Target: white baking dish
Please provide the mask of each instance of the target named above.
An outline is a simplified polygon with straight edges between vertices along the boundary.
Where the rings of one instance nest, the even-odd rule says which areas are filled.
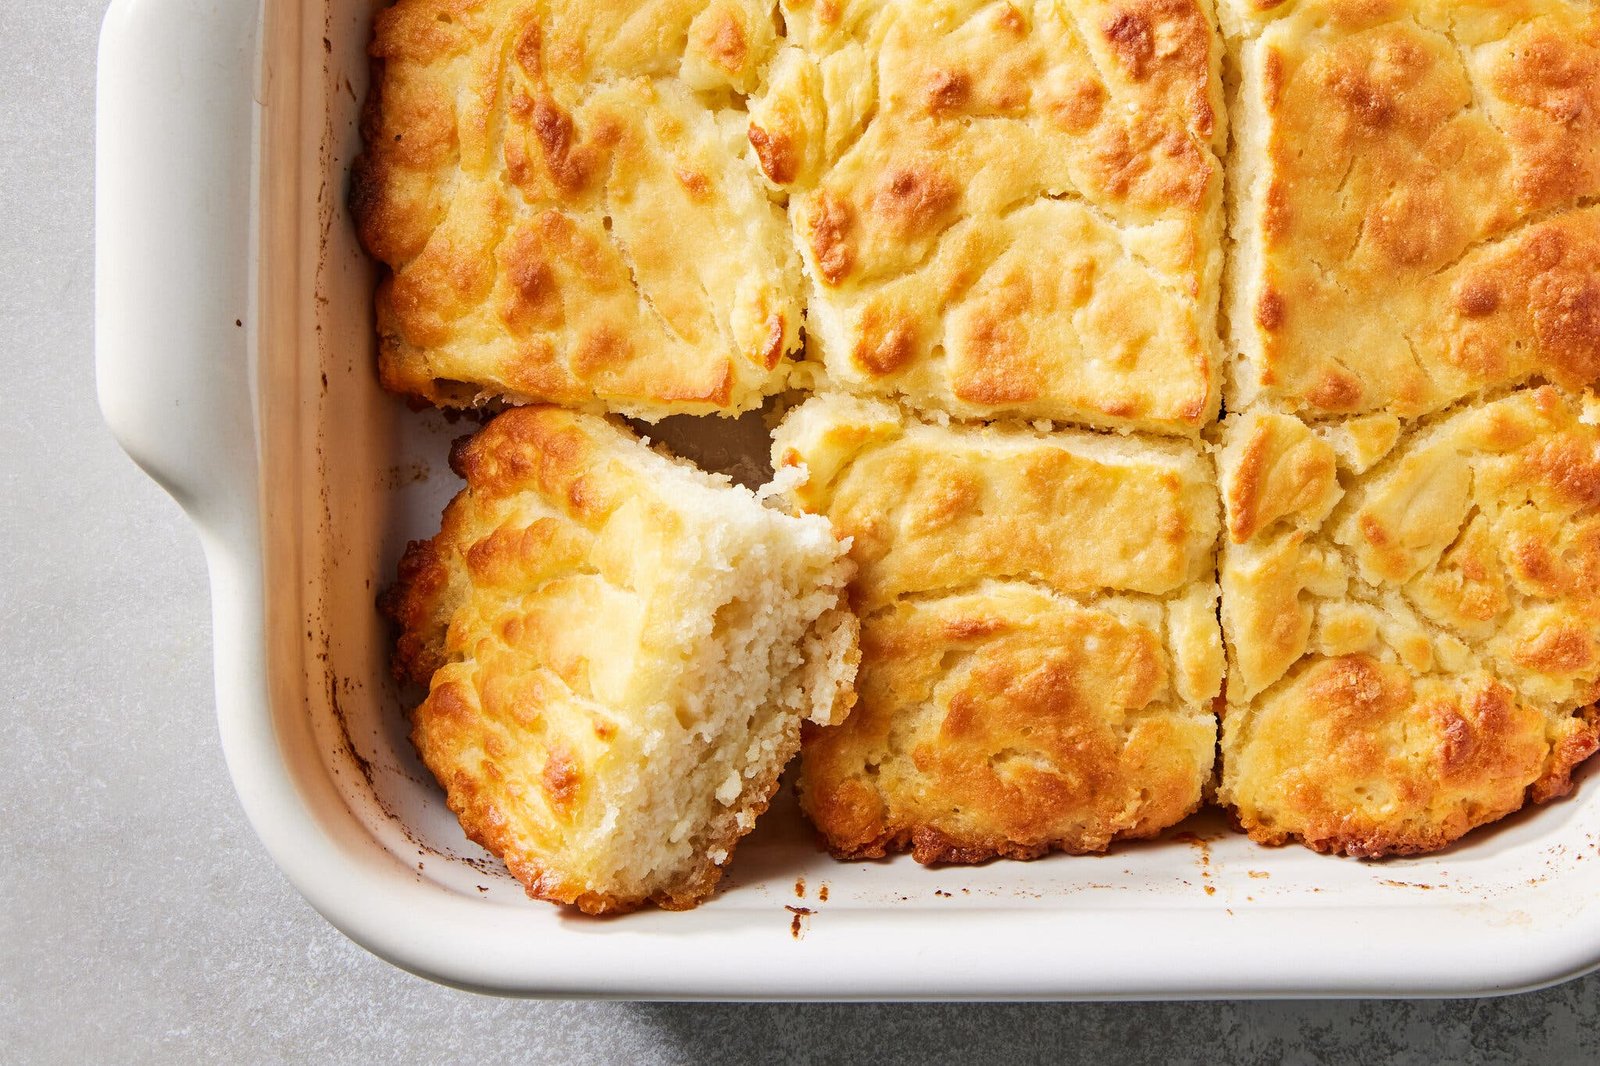
[[[782,801],[740,851],[724,891],[699,910],[588,921],[527,900],[500,867],[464,839],[406,742],[400,698],[385,674],[385,633],[372,604],[406,538],[426,532],[454,485],[443,456],[461,426],[408,411],[375,385],[370,316],[371,269],[356,245],[344,201],[365,84],[369,0],[115,0],[105,20],[99,69],[97,325],[100,403],[128,452],[181,502],[201,531],[212,575],[219,731],[241,801],[270,853],[312,905],[363,946],[407,969],[452,984],[510,993],[666,997],[920,997],[1047,998],[1484,993],[1551,983],[1600,964],[1600,782],[1581,783],[1574,799],[1517,817],[1438,857],[1370,864],[1252,846],[1211,815],[1164,840],[1094,857],[924,870],[908,860],[840,865],[814,850],[790,803]]]

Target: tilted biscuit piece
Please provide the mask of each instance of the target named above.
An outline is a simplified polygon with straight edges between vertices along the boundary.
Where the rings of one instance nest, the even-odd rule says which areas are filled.
[[[799,743],[801,719],[823,724],[840,721],[853,701],[857,623],[840,601],[852,567],[825,519],[790,516],[764,506],[748,491],[652,451],[623,429],[600,417],[532,406],[502,414],[452,456],[468,487],[447,507],[438,536],[409,546],[388,607],[403,627],[396,654],[396,672],[431,688],[413,716],[413,741],[469,836],[502,858],[533,896],[595,913],[628,910],[648,901],[673,909],[693,906],[712,891],[734,847],[765,808]]]
[[[1191,435],[1216,415],[1220,392],[1220,350],[1215,327],[1221,269],[1221,147],[1226,139],[1220,77],[1221,47],[1207,0],[1096,0],[1074,4],[956,0],[783,0],[787,36],[750,108],[750,135],[768,179],[791,194],[790,217],[809,274],[808,344],[835,387],[902,398],[917,407],[976,419],[1012,415]]]
[[[1227,531],[1221,560],[1222,616],[1231,659],[1222,740],[1223,773],[1219,794],[1255,839],[1276,843],[1294,837],[1318,849],[1368,856],[1431,850],[1524,805],[1566,794],[1572,769],[1600,744],[1600,739],[1600,455],[1600,433],[1592,406],[1547,385],[1450,413],[1402,438],[1382,421],[1312,426],[1284,413],[1259,408],[1227,420],[1220,462]],[[1350,443],[1359,437],[1388,444],[1364,450]]]
[[[354,171],[352,198],[362,240],[392,271],[377,292],[381,376],[387,387],[442,405],[467,406],[495,398],[556,402],[654,418],[675,413],[732,413],[752,408],[786,383],[789,355],[799,347],[801,273],[781,207],[771,201],[748,142],[741,97],[752,90],[777,42],[773,5],[755,0],[669,0],[648,4],[608,0],[400,0],[376,15],[372,54],[378,62],[364,125],[366,148]]]
[[[1210,778],[1217,739],[1212,703],[1220,689],[1223,663],[1212,563],[1218,527],[1215,478],[1196,445],[1087,433],[925,424],[886,402],[823,393],[792,411],[774,436],[774,466],[805,478],[789,492],[799,508],[831,517],[860,568],[850,596],[862,619],[859,702],[846,724],[807,735],[799,784],[802,806],[836,856],[866,857],[909,848],[920,862],[975,862],[999,856],[1034,857],[1051,850],[1103,851],[1113,839],[1150,836],[1194,811]]]
[[[1221,6],[1240,83],[1231,118],[1236,141],[1230,159],[1236,253],[1229,262],[1230,321],[1239,356],[1227,407],[1238,411],[1260,399],[1316,419],[1330,414],[1383,413],[1412,418],[1491,388],[1538,379],[1576,390],[1600,380],[1600,27],[1600,7],[1575,0],[1225,0]]]

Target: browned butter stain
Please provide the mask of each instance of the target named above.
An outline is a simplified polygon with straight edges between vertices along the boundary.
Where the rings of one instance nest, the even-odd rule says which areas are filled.
[[[785,909],[792,914],[790,926],[791,936],[797,940],[801,938],[803,934],[805,920],[815,912],[810,908],[785,905]]]
[[[353,763],[374,797],[378,797],[372,764],[359,750],[350,731],[347,717],[340,702],[338,678],[330,666],[325,666],[330,709],[339,729],[343,748]],[[322,659],[325,664],[329,663],[331,655],[329,639],[324,635]],[[380,799],[379,804],[392,819],[392,814]]]
[[[818,900],[825,903],[829,897],[829,888],[828,883],[824,882],[820,884],[818,891]]]
[[[804,899],[806,895],[807,888],[804,876],[797,878],[794,885],[794,893],[797,898]]]
[[[408,485],[427,482],[433,476],[430,466],[423,462],[414,462],[409,464],[389,466],[379,479],[379,488],[392,491]]]

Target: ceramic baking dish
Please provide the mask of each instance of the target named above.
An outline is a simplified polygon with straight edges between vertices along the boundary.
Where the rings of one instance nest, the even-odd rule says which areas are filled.
[[[449,984],[516,994],[638,997],[1037,998],[1463,994],[1508,991],[1560,980],[1600,963],[1600,781],[1581,782],[1574,799],[1516,817],[1439,856],[1372,864],[1255,847],[1206,815],[1158,841],[1094,856],[926,870],[908,860],[839,865],[814,849],[789,800],[781,800],[739,852],[724,890],[699,910],[588,921],[528,900],[497,864],[465,840],[406,743],[402,700],[385,673],[385,633],[373,603],[407,537],[424,533],[455,486],[443,456],[463,425],[407,410],[374,382],[370,267],[357,246],[344,205],[365,85],[370,0],[114,0],[103,28],[99,66],[97,308],[99,395],[106,418],[129,453],[179,500],[199,528],[211,570],[219,732],[242,805],[269,852],[312,905],[356,941],[400,966]]]

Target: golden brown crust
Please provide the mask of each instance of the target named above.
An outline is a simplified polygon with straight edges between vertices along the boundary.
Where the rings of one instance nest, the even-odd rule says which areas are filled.
[[[1254,840],[1277,844],[1293,836],[1315,850],[1369,858],[1422,853],[1449,845],[1470,830],[1519,809],[1525,801],[1542,802],[1569,790],[1571,768],[1596,750],[1596,729],[1582,718],[1565,718],[1558,733],[1547,738],[1547,715],[1517,700],[1509,687],[1482,674],[1442,679],[1413,679],[1404,668],[1361,655],[1314,660],[1294,682],[1253,711],[1252,742],[1235,756],[1239,765],[1229,773],[1238,782],[1273,781],[1271,791],[1234,785],[1235,812]]]
[[[1477,826],[1568,791],[1571,770],[1600,743],[1592,706],[1600,691],[1600,437],[1584,402],[1548,386],[1462,409],[1394,441],[1382,460],[1353,448],[1337,426],[1310,427],[1291,416],[1256,408],[1226,423],[1221,469],[1228,533],[1222,564],[1223,621],[1232,662],[1223,732],[1223,775],[1219,794],[1255,838],[1277,842],[1295,836],[1314,848],[1358,855],[1407,854],[1442,847]]]
[[[799,507],[828,516],[841,535],[853,538],[852,555],[862,569],[852,592],[858,607],[872,611],[910,593],[963,587],[988,579],[1020,579],[1086,597],[1106,588],[1165,597],[1211,577],[1211,555],[1218,531],[1215,483],[1210,465],[1194,447],[1169,441],[1133,441],[1082,432],[1043,433],[1016,427],[947,428],[922,422],[891,404],[834,396],[815,397],[791,413],[774,438],[774,466],[806,465],[811,477],[792,492]]]
[[[1106,602],[1086,608],[1032,586],[998,583],[974,592],[904,603],[864,622],[859,705],[845,725],[816,732],[805,744],[800,785],[803,806],[835,856],[858,859],[910,848],[918,862],[981,862],[996,857],[1033,858],[1052,850],[1101,852],[1114,840],[1151,836],[1197,809],[1213,761],[1216,724],[1206,704],[1185,706],[1174,692],[1158,611],[1141,613],[1142,604]]]
[[[885,403],[824,394],[793,410],[775,435],[774,465],[805,468],[805,481],[790,492],[796,506],[828,516],[851,541],[859,572],[851,599],[863,618],[859,702],[844,726],[813,732],[804,743],[800,787],[803,808],[836,856],[859,859],[910,848],[918,862],[982,862],[994,857],[1032,858],[1052,850],[1101,852],[1114,840],[1152,835],[1194,810],[1210,777],[1217,729],[1211,706],[1223,673],[1210,565],[1218,527],[1212,471],[1195,447],[1174,442],[1125,440],[1092,434],[928,425]]]
[[[1487,389],[1538,378],[1578,390],[1600,379],[1600,155],[1600,14],[1592,4],[1550,0],[1458,3],[1453,0],[1301,0],[1260,20],[1241,10],[1243,87],[1236,115],[1239,254],[1232,260],[1235,338],[1243,356],[1230,406],[1237,409],[1259,396],[1313,417],[1378,410],[1412,418]]]
[[[618,424],[595,416],[539,406],[510,409],[452,451],[451,464],[468,485],[448,506],[437,537],[409,546],[384,607],[401,626],[394,664],[398,676],[430,687],[412,718],[412,740],[469,837],[503,859],[532,896],[598,913],[627,910],[651,902],[670,909],[693,906],[713,889],[736,843],[767,806],[786,762],[798,750],[800,720],[839,721],[850,708],[857,628],[841,607],[848,570],[840,545],[822,522],[773,513],[746,493],[651,451]],[[738,638],[752,664],[703,657],[706,645]],[[758,615],[737,638],[718,632],[740,610]],[[723,705],[736,706],[736,715],[715,717]]]
[[[450,570],[431,541],[410,541],[399,564],[396,584],[386,591],[380,601],[380,610],[400,628],[391,665],[396,680],[425,685],[443,662],[441,655],[451,599],[447,592]]]
[[[699,905],[713,893],[738,845],[758,817],[765,812],[779,786],[783,769],[800,748],[798,728],[787,733],[772,765],[747,785],[735,806],[722,815],[708,836],[704,857],[685,868],[680,875],[645,894],[599,890],[582,878],[562,874],[558,868],[540,861],[515,823],[522,818],[498,791],[498,782],[478,774],[461,771],[439,781],[446,791],[446,803],[470,839],[501,859],[531,898],[574,907],[588,915],[625,914],[650,904],[665,910],[687,910]],[[432,769],[433,762],[453,758],[437,740],[441,721],[453,717],[470,720],[477,712],[451,688],[435,689],[413,718],[412,742]],[[711,854],[721,852],[721,862],[713,861]],[[562,787],[569,790],[577,784],[571,780]]]
[[[372,46],[376,74],[363,125],[366,147],[352,174],[351,202],[362,241],[392,272],[377,291],[381,378],[387,387],[439,404],[461,406],[501,397],[619,410],[652,418],[674,413],[730,413],[752,407],[784,385],[801,321],[800,272],[781,209],[770,201],[745,135],[739,97],[753,89],[776,43],[769,6],[752,1],[572,4],[553,0],[400,0],[377,15]]]
[[[837,385],[967,417],[1016,415],[1191,434],[1216,414],[1220,387],[1215,317],[1221,252],[1221,44],[1201,0],[1099,0],[1084,4],[995,4],[966,0],[804,3],[783,3],[789,36],[762,94],[752,102],[750,136],[768,178],[791,194],[790,213],[812,280],[807,336]]]

